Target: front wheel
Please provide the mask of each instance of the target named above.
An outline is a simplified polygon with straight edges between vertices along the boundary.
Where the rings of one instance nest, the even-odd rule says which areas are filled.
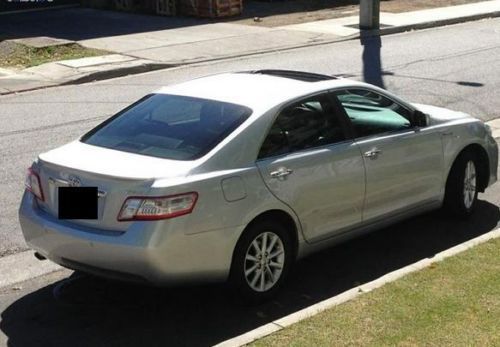
[[[444,205],[446,209],[454,215],[466,217],[472,214],[477,201],[477,197],[478,193],[477,188],[477,159],[473,152],[463,152],[456,160],[452,168],[446,185],[446,189]]]
[[[237,245],[235,250],[231,272],[231,281],[233,285],[242,296],[248,301],[255,303],[263,301],[273,296],[279,289],[282,285],[289,271],[293,258],[292,242],[287,230],[280,224],[270,220],[264,220],[250,226],[242,236]]]

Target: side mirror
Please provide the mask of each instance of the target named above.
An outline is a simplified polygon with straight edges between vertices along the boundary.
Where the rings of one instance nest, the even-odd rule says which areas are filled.
[[[417,127],[426,127],[428,124],[428,115],[418,110],[415,110],[413,114],[413,125]]]

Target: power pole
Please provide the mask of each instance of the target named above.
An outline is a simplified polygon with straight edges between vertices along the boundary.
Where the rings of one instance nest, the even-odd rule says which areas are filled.
[[[360,20],[359,25],[360,29],[365,30],[371,30],[380,28],[380,0],[360,0]]]

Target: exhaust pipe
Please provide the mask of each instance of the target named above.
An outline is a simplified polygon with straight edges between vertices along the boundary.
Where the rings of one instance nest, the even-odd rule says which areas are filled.
[[[42,261],[47,259],[47,258],[38,252],[35,252],[34,255],[38,260]]]

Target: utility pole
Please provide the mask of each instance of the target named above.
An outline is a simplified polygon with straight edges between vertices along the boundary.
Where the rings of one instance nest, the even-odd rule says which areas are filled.
[[[360,29],[365,30],[371,30],[380,28],[380,0],[360,0],[360,20],[359,25]]]

